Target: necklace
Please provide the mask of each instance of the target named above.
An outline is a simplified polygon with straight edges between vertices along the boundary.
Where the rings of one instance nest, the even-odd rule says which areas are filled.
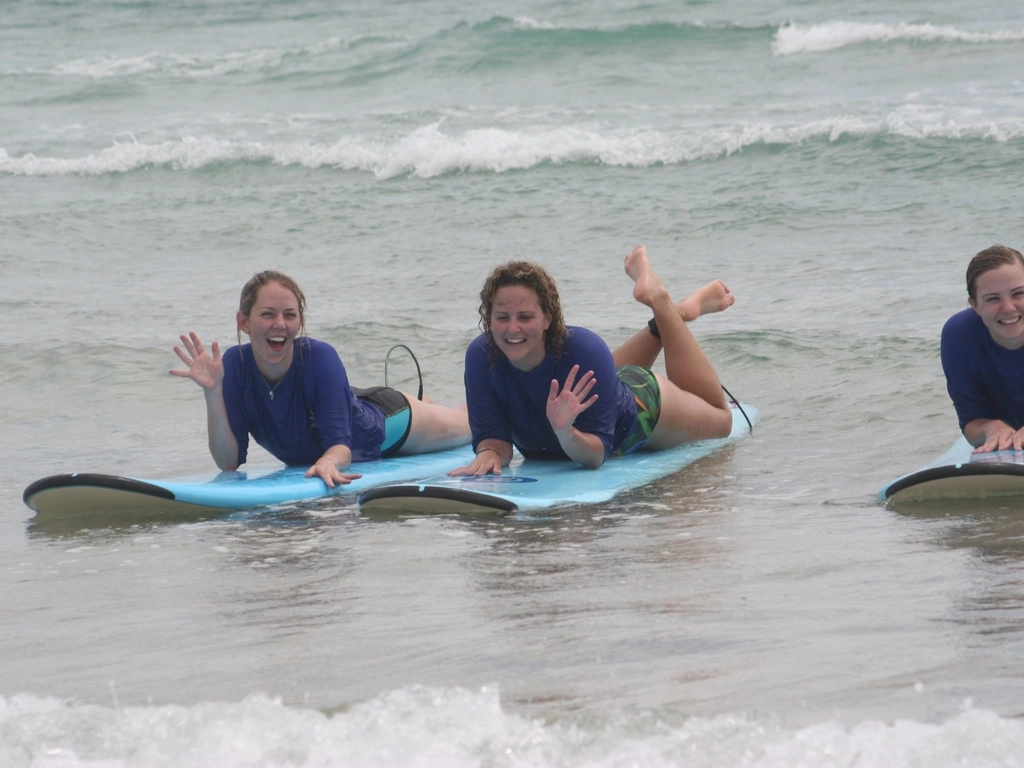
[[[274,398],[274,393],[276,389],[281,383],[283,380],[283,376],[272,388],[266,378],[260,375],[268,389],[268,394],[270,399],[273,400]]]

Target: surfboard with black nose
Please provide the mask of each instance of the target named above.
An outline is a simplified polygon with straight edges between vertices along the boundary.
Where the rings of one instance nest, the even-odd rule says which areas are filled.
[[[395,457],[372,462],[353,463],[348,471],[362,476],[349,484],[328,488],[320,478],[305,476],[307,467],[281,467],[163,479],[157,479],[96,473],[74,473],[53,475],[34,481],[23,491],[23,500],[35,513],[34,522],[75,525],[86,527],[150,521],[200,519],[228,512],[309,500],[338,495],[356,498],[359,493],[380,484],[407,481],[437,474],[468,463],[474,457],[471,448],[466,447],[436,453]]]
[[[646,485],[676,472],[748,434],[757,420],[758,409],[742,402],[744,417],[734,405],[732,433],[726,438],[692,443],[669,450],[656,452],[638,452],[627,456],[610,458],[600,469],[588,470],[569,460],[556,461],[516,460],[499,475],[487,475],[480,477],[450,477],[444,474],[410,483],[384,484],[360,493],[358,501],[360,512],[367,515],[393,515],[450,513],[475,515],[529,512],[575,505],[595,504],[610,500],[624,491]]]
[[[976,454],[966,439],[961,437],[944,453],[924,467],[897,478],[882,488],[878,495],[879,500],[891,506],[936,501],[971,500],[1003,500],[1018,496],[1024,505],[1024,451],[997,451]]]

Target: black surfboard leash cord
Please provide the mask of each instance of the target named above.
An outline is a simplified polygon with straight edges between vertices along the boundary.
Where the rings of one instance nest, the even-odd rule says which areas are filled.
[[[722,385],[722,389],[726,394],[730,400],[736,407],[744,417],[747,422],[750,433],[753,431],[753,426],[749,417],[748,417],[739,401],[734,397],[724,385]]]
[[[388,381],[388,370],[391,354],[397,349],[404,349],[412,359],[415,365],[417,372],[419,385],[417,399],[423,401],[423,378],[419,363],[415,355],[409,347],[403,344],[397,344],[388,350],[385,359],[385,386],[389,386]]]

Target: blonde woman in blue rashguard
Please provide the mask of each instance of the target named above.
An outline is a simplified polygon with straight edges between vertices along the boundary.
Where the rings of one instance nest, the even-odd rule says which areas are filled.
[[[416,399],[384,386],[361,390],[351,387],[337,351],[329,344],[304,336],[305,297],[294,279],[279,272],[264,271],[251,278],[243,288],[236,320],[240,343],[226,352],[222,360],[218,343],[214,341],[209,353],[194,332],[181,336],[182,347],[174,346],[175,353],[189,368],[169,372],[193,380],[204,390],[210,451],[219,469],[234,470],[246,461],[249,436],[285,464],[310,466],[306,476],[319,476],[328,487],[348,483],[360,475],[343,471],[354,461],[369,461],[396,454],[428,453],[467,444],[470,436],[465,406],[451,408]],[[243,332],[251,339],[249,344],[240,344]]]

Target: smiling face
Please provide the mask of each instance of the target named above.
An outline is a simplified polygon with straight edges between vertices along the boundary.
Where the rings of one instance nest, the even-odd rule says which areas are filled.
[[[1001,265],[983,273],[977,277],[974,294],[969,300],[971,305],[982,320],[996,344],[1008,349],[1018,349],[1024,346],[1024,268],[1017,262]]]
[[[546,354],[545,334],[551,324],[551,316],[543,312],[537,294],[531,289],[522,285],[509,285],[498,289],[494,297],[490,318],[490,331],[495,344],[513,366],[522,371],[530,371],[542,362]]]
[[[238,329],[249,335],[257,366],[270,383],[278,381],[284,376],[291,364],[294,351],[294,340],[302,330],[302,318],[299,300],[291,290],[279,282],[271,281],[264,284],[259,289],[248,316],[238,311],[237,318]]]

